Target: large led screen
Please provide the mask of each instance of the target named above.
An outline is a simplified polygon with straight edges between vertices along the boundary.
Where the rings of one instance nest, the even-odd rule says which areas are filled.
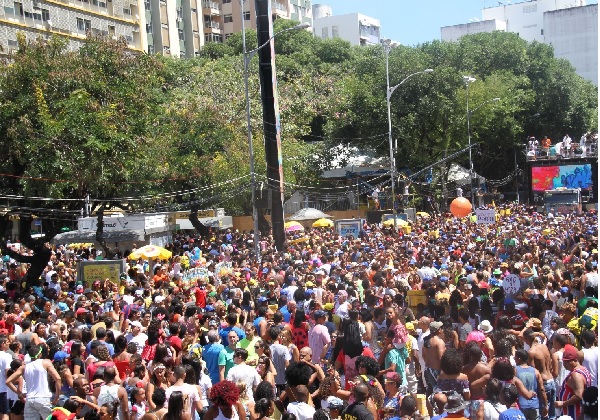
[[[593,189],[592,172],[591,164],[578,164],[574,165],[546,166],[531,167],[532,189],[535,193],[562,187],[567,188],[579,188],[582,190],[589,190]]]

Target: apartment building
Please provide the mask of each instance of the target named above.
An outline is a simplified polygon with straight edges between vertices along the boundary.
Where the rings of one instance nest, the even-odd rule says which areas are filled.
[[[68,47],[72,50],[79,48],[88,33],[119,38],[123,37],[131,50],[147,51],[144,14],[140,12],[143,7],[142,0],[0,0],[0,54],[8,54],[17,47],[17,32],[23,32],[29,40],[39,37],[45,38],[55,35],[66,38],[70,41]]]
[[[379,20],[359,13],[353,13],[341,15],[333,15],[331,7],[324,4],[315,4],[313,10],[313,32],[315,36],[324,39],[334,38],[338,37],[350,42],[353,45],[379,45],[381,24]]]
[[[56,34],[70,39],[69,48],[73,50],[79,48],[87,33],[126,38],[129,48],[153,54],[158,53],[173,57],[195,57],[207,42],[223,42],[234,33],[241,31],[243,17],[245,28],[256,28],[254,0],[244,0],[243,13],[240,0],[0,0],[0,45],[5,55],[17,46],[17,32],[22,31],[30,38],[41,36],[46,37]],[[273,19],[289,19],[312,25],[312,9],[310,0],[271,0]]]
[[[474,22],[444,27],[441,28],[441,39],[445,41],[455,41],[464,35],[497,30],[517,33],[520,37],[529,42],[536,41],[553,45],[556,57],[565,58],[573,65],[579,75],[597,85],[598,81],[598,4],[586,5],[585,0],[528,0],[516,2],[499,2],[499,6],[482,9],[482,20]]]
[[[148,42],[148,53],[159,53],[176,57],[195,57],[206,43],[227,41],[228,37],[242,29],[242,16],[246,28],[256,28],[256,20],[254,0],[244,0],[242,15],[242,5],[240,0],[145,0],[146,31]],[[271,0],[273,19],[288,19],[312,24],[311,4],[310,0]]]

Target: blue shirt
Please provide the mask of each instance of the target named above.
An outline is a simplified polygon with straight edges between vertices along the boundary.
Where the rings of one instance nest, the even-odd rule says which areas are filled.
[[[104,345],[108,350],[111,357],[114,356],[114,347],[112,344],[104,342],[101,341],[102,345]],[[86,346],[86,350],[87,354],[91,354],[91,345],[92,341],[90,341]]]
[[[207,369],[209,373],[210,378],[213,384],[217,384],[220,380],[218,359],[219,361],[219,355],[224,348],[223,344],[217,343],[211,343],[204,346],[202,353],[202,357],[206,364]]]
[[[499,414],[499,420],[526,420],[526,418],[522,412],[518,409],[514,408],[510,408]]]
[[[519,407],[525,409],[535,409],[539,408],[539,401],[537,396],[538,390],[538,384],[535,373],[535,368],[531,367],[524,367],[516,366],[516,377],[521,380],[525,388],[536,393],[535,397],[531,399],[527,399],[523,397],[519,394],[518,399]]]
[[[287,307],[287,305],[285,305],[279,309],[282,314],[284,319],[284,322],[289,323],[291,318],[291,315]]]
[[[245,334],[243,330],[237,327],[234,327],[228,326],[226,327],[221,329],[219,333],[223,346],[228,346],[228,335],[230,331],[234,331],[237,333],[239,340],[241,340],[245,338]]]

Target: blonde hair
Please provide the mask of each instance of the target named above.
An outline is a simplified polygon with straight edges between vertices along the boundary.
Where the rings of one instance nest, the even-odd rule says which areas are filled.
[[[244,403],[248,401],[247,391],[247,387],[246,383],[242,381],[239,381],[235,383],[240,393],[239,400]]]

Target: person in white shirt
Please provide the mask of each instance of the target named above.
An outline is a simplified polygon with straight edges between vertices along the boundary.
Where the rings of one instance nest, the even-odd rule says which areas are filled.
[[[314,407],[310,406],[307,402],[309,392],[307,387],[303,385],[299,385],[294,389],[294,394],[296,401],[288,403],[287,412],[295,415],[297,420],[310,420],[313,418],[315,411]]]
[[[344,319],[348,318],[348,312],[351,307],[347,301],[348,297],[348,293],[344,290],[340,290],[337,295],[338,299],[336,306],[335,312],[340,318]]]
[[[129,324],[131,328],[131,332],[125,336],[128,343],[132,342],[136,344],[138,350],[138,354],[142,355],[141,354],[148,338],[147,335],[141,332],[142,326],[139,321],[130,321]]]
[[[260,376],[255,368],[246,364],[246,361],[248,357],[248,351],[243,348],[237,348],[234,352],[233,360],[235,364],[229,371],[226,379],[235,383],[242,382],[246,384],[246,392],[249,401],[254,401],[253,394],[261,380]]]
[[[582,333],[581,337],[583,344],[579,358],[582,364],[589,372],[592,379],[591,386],[598,387],[598,357],[599,349],[594,344],[596,340],[596,336],[594,332],[586,329]]]
[[[421,331],[416,330],[419,334],[417,341],[418,350],[417,351],[422,373],[422,379],[424,384],[426,384],[425,377],[425,363],[423,355],[424,341],[426,337],[430,335],[429,325],[431,321],[428,317],[423,317],[418,320],[418,327]]]
[[[180,365],[174,368],[173,373],[175,380],[174,384],[166,389],[167,404],[164,406],[168,408],[168,402],[172,394],[177,391],[182,393],[183,397],[183,413],[190,413],[192,419],[195,419],[195,412],[201,413],[202,409],[202,401],[198,393],[197,387],[194,385],[188,384],[184,382],[186,374],[184,366]]]
[[[5,337],[0,337],[0,413],[2,416],[2,420],[8,420],[10,412],[8,400],[7,395],[8,388],[6,382],[6,372],[10,369],[10,365],[13,359],[11,355],[7,352],[9,348],[9,340]]]

